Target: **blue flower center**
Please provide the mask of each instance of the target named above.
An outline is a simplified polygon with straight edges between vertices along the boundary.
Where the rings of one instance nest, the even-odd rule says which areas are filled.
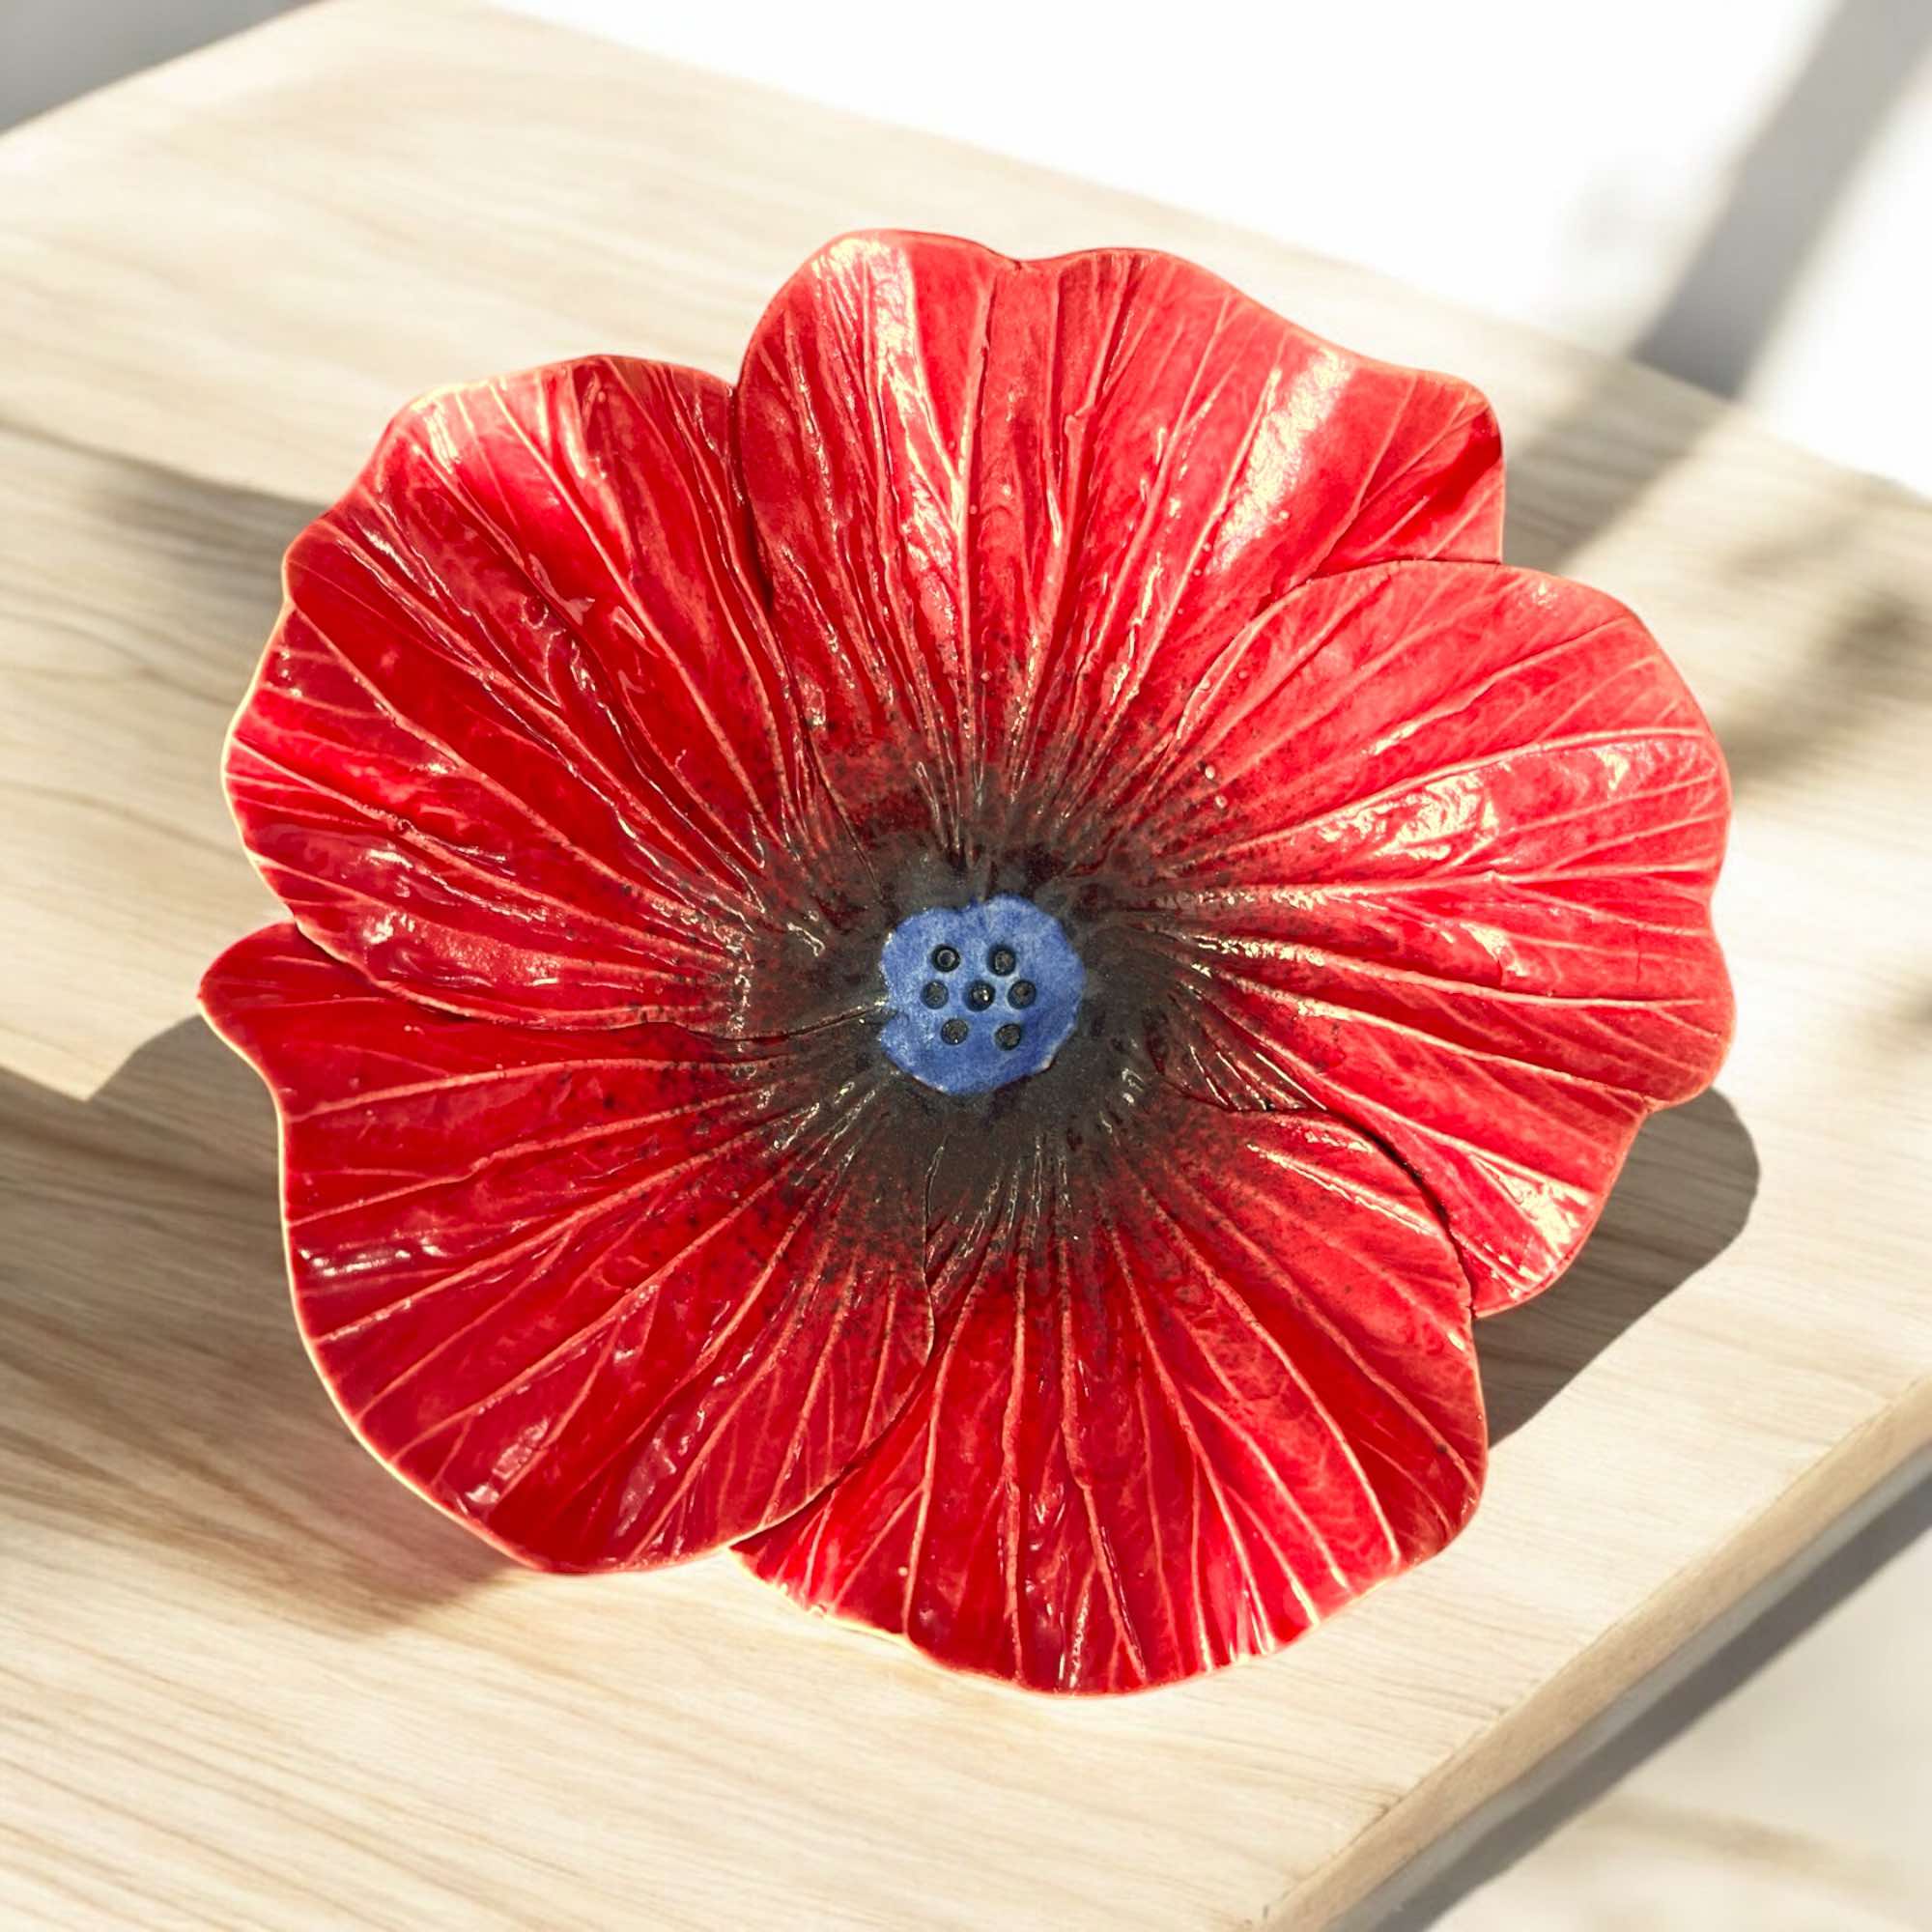
[[[891,1012],[882,1035],[883,1049],[898,1066],[928,1087],[953,1095],[985,1092],[1045,1069],[1073,1029],[1085,984],[1085,969],[1057,921],[1026,898],[1002,895],[962,908],[932,908],[913,915],[892,929],[881,951],[881,970]]]

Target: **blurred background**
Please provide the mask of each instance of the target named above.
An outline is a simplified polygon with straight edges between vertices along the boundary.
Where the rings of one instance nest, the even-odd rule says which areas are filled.
[[[1505,0],[1465,7],[1192,4],[1148,15],[1016,3],[955,8],[629,5],[624,0],[522,0],[522,10],[857,112],[938,132],[1206,213],[1653,366],[1744,402],[1783,434],[1839,462],[1932,492],[1932,385],[1926,378],[1926,244],[1932,222],[1932,0],[1638,0],[1589,12]],[[1639,1719],[1560,1768],[1526,1812],[1473,1834],[1423,1894],[1379,1922],[1480,1932],[1639,1926],[1832,1932],[1932,1926],[1932,1855],[1922,1803],[1932,1770],[1932,1485],[1901,1483],[1830,1558]],[[287,9],[266,0],[0,0],[0,127]]]
[[[1321,252],[1365,264],[1449,298],[1643,360],[1749,405],[1783,433],[1842,463],[1932,489],[1932,412],[1922,372],[1927,321],[1923,260],[1932,215],[1932,0],[1634,0],[1598,11],[1509,0],[1448,8],[1408,0],[1370,7],[1204,0],[1097,27],[1092,8],[981,0],[969,9],[873,5],[671,5],[653,0],[517,0],[518,9],[879,119],[897,121],[1228,219]],[[286,0],[0,0],[0,125],[288,9]]]

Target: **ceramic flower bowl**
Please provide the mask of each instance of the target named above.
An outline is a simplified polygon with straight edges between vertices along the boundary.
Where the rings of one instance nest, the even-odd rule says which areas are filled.
[[[344,1417],[395,1475],[504,1551],[558,1572],[653,1567],[726,1545],[799,1602],[899,1634],[941,1662],[1039,1690],[1096,1692],[1168,1683],[1279,1645],[1453,1538],[1477,1502],[1486,1438],[1470,1323],[1548,1288],[1585,1239],[1639,1122],[1712,1080],[1732,1018],[1707,909],[1727,825],[1726,774],[1696,702],[1634,616],[1596,590],[1502,564],[1499,436],[1484,399],[1460,382],[1372,362],[1302,332],[1185,262],[1120,250],[1020,264],[953,239],[880,233],[836,242],[787,283],[753,332],[738,382],[605,356],[434,393],[399,415],[354,488],[292,548],[285,611],[231,737],[225,777],[243,840],[290,919],[235,946],[207,976],[205,1010],[273,1090],[282,1123],[288,1251],[301,1332]]]

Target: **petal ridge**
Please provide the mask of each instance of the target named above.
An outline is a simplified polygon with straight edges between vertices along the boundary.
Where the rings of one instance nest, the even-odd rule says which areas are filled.
[[[387,993],[281,924],[242,940],[210,968],[201,998],[213,1025],[266,1079],[281,1119],[285,1240],[298,1323],[326,1387],[357,1436],[391,1472],[468,1527],[526,1562],[557,1571],[649,1567],[689,1557],[792,1513],[837,1475],[890,1420],[933,1346],[938,1324],[923,1270],[916,1147],[890,1082],[854,1076],[848,1052],[833,1041],[741,1047],[671,1027],[575,1032],[455,1016]]]
[[[1272,1649],[1450,1540],[1472,1510],[1485,1460],[1481,1398],[1469,1337],[1468,1285],[1439,1218],[1399,1167],[1356,1130],[1321,1114],[1236,1116],[1154,1085],[1104,1151],[1038,1148],[993,1190],[944,1207],[929,1242],[947,1285],[944,1335],[901,1413],[859,1462],[804,1511],[746,1542],[746,1561],[801,1602],[901,1634],[943,1662],[1041,1690],[1094,1692],[1149,1688]]]
[[[752,969],[795,926],[821,919],[808,875],[832,832],[799,747],[788,671],[769,629],[730,447],[728,389],[693,372],[606,355],[434,392],[399,413],[355,486],[291,548],[283,613],[231,732],[224,765],[231,803],[250,857],[312,940],[393,990],[455,1011],[569,1028],[668,1018],[726,1034],[744,1028]]]
[[[1416,560],[1322,578],[1294,592],[1240,645],[1247,661],[1239,700],[1198,714],[1171,756],[1175,780],[1134,832],[1139,898],[1122,916],[1179,975],[1163,1031],[1162,1066],[1186,1089],[1239,1108],[1314,1103],[1352,1121],[1385,1144],[1438,1201],[1472,1270],[1479,1313],[1514,1304],[1554,1281],[1588,1235],[1641,1120],[1710,1084],[1730,1037],[1733,1003],[1708,909],[1728,827],[1729,790],[1720,752],[1691,696],[1633,613],[1602,593],[1509,566]]]
[[[1501,449],[1489,406],[1464,384],[1359,357],[1279,319],[1209,272],[1156,251],[1116,249],[1019,262],[953,238],[886,232],[845,236],[812,257],[781,291],[752,334],[733,402],[736,443],[777,625],[794,656],[832,790],[925,827],[945,850],[970,862],[986,840],[1096,815],[1095,785],[1155,745],[1219,640],[1296,583],[1384,555],[1500,555]],[[911,755],[887,757],[873,742],[887,727],[909,737]]]

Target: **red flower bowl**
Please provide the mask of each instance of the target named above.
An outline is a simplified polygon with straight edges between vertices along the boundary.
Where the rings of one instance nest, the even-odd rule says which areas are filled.
[[[1476,1503],[1487,1444],[1470,1324],[1548,1287],[1584,1241],[1639,1122],[1713,1079],[1732,1011],[1707,911],[1728,820],[1725,768],[1697,704],[1640,623],[1606,595],[1499,562],[1503,469],[1493,415],[1463,383],[1370,361],[1304,333],[1187,263],[1125,249],[1018,263],[951,238],[872,233],[835,242],[792,277],[756,327],[737,384],[642,360],[600,356],[434,393],[402,412],[355,486],[290,551],[285,610],[231,735],[225,779],[245,847],[291,917],[225,952],[202,987],[208,1018],[263,1073],[280,1110],[288,1256],[301,1333],[344,1418],[392,1473],[516,1558],[560,1572],[652,1567],[727,1544],[797,1600],[901,1634],[941,1662],[1042,1690],[1129,1690],[1270,1650],[1453,1538]]]

